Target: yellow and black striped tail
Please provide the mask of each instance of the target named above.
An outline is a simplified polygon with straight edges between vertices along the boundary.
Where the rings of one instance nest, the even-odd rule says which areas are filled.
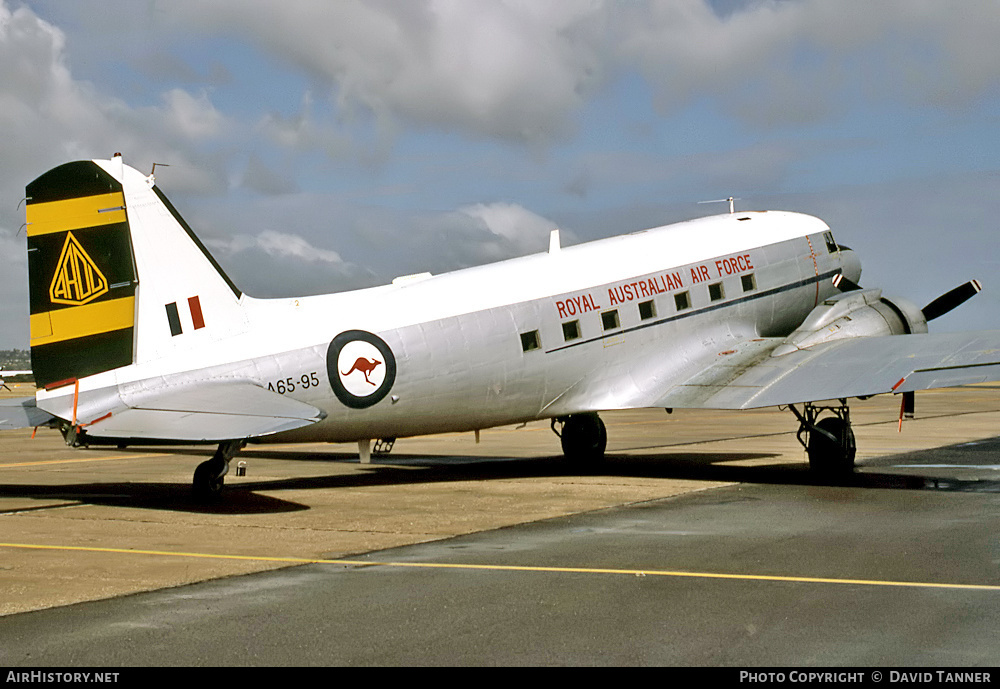
[[[56,167],[27,185],[27,230],[30,306],[30,329],[32,366],[36,383],[45,388],[133,363],[134,354],[135,297],[137,281],[122,184],[92,161],[79,161]]]

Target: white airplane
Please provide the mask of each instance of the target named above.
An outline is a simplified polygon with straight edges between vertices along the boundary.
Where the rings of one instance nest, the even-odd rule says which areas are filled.
[[[12,377],[10,376],[31,375],[33,371],[27,370],[5,370],[5,366],[0,366],[0,389],[12,390],[7,384],[3,376]]]
[[[38,394],[0,405],[0,428],[56,425],[69,444],[210,443],[219,447],[193,474],[196,494],[211,497],[221,491],[230,460],[247,442],[357,442],[362,462],[370,461],[371,441],[550,419],[566,456],[591,463],[603,457],[608,436],[597,411],[645,407],[743,409],[787,404],[799,421],[799,437],[814,468],[831,475],[854,471],[855,443],[846,399],[901,392],[910,408],[914,390],[1000,379],[1000,331],[927,335],[927,323],[979,291],[976,281],[957,287],[924,308],[859,287],[860,261],[818,218],[786,211],[733,212],[564,248],[553,230],[548,252],[435,276],[427,273],[398,278],[390,285],[330,295],[260,300],[246,296],[231,282],[149,176],[126,165],[118,154],[111,160],[72,162],[47,172],[27,186],[31,352]]]

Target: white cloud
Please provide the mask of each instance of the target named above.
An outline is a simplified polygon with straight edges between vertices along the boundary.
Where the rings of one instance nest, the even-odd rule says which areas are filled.
[[[605,78],[604,40],[599,31],[602,3],[570,0],[542,3],[513,0],[431,0],[404,2],[363,2],[348,0],[332,3],[291,0],[278,4],[265,0],[235,3],[176,3],[169,8],[178,24],[206,32],[237,32],[264,49],[330,85],[340,116],[348,122],[355,113],[365,112],[390,131],[387,121],[399,118],[416,125],[454,129],[475,135],[532,142],[549,140],[568,131],[573,113]]]
[[[551,230],[557,228],[555,223],[517,204],[499,202],[487,204],[476,204],[460,208],[457,212],[476,221],[491,233],[506,240],[511,244],[514,251],[525,254],[547,250]],[[560,234],[564,244],[567,238]]]
[[[239,287],[255,297],[288,297],[332,292],[372,285],[377,281],[369,270],[343,260],[338,252],[317,247],[307,239],[299,235],[271,230],[265,230],[255,234],[237,234],[226,239],[210,238],[203,239],[228,274]]]
[[[815,121],[840,111],[861,94],[872,100],[896,99],[934,105],[962,104],[995,92],[1000,82],[1000,44],[994,39],[1000,29],[1000,13],[992,3],[947,2],[940,0],[884,0],[875,4],[866,0],[818,0],[748,2],[744,9],[719,17],[704,0],[654,0],[629,7],[620,45],[620,59],[641,69],[656,91],[659,108],[665,111],[686,105],[692,98],[707,94],[721,97],[733,113],[756,125]]]
[[[4,73],[0,83],[0,126],[6,134],[0,140],[0,193],[8,198],[18,195],[31,177],[67,160],[108,157],[120,150],[132,164],[147,169],[156,161],[189,168],[190,189],[219,189],[225,187],[225,174],[201,146],[207,143],[218,143],[233,135],[234,124],[218,111],[204,92],[194,95],[180,89],[165,90],[158,106],[132,106],[115,94],[101,93],[93,84],[75,79],[68,61],[66,34],[24,6],[11,10],[6,2],[0,0],[0,64]],[[1,209],[0,224],[11,226],[13,219],[4,215]]]
[[[226,125],[226,120],[212,104],[204,92],[196,97],[181,89],[172,89],[163,96],[165,106],[162,110],[162,120],[177,136],[190,141],[209,139],[221,135]]]
[[[343,264],[343,260],[337,252],[314,247],[305,239],[297,235],[265,230],[256,235],[237,234],[227,240],[217,239],[205,240],[206,245],[229,254],[239,253],[256,249],[274,258],[291,258],[306,263],[324,263],[336,265]]]

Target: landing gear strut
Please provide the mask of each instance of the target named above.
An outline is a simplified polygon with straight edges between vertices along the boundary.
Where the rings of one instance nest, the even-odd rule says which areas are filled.
[[[599,464],[603,459],[607,443],[607,434],[605,425],[596,413],[583,413],[552,419],[551,426],[554,433],[560,437],[564,455],[571,460],[589,465]]]
[[[200,500],[209,500],[217,498],[221,493],[224,483],[224,478],[229,469],[229,462],[246,444],[246,440],[232,440],[220,443],[213,457],[198,465],[194,473],[193,482],[193,491],[196,498]]]
[[[801,423],[796,437],[807,451],[811,469],[818,474],[828,477],[841,477],[853,474],[856,451],[855,437],[851,426],[849,410],[845,399],[840,399],[840,407],[819,407],[807,402],[801,414],[793,405],[788,406]],[[832,412],[833,415],[817,420],[824,411]]]

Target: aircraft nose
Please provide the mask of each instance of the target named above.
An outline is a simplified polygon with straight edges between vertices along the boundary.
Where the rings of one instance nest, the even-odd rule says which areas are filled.
[[[841,264],[843,275],[856,284],[860,284],[862,269],[860,259],[852,249],[842,246],[841,245],[840,250]]]

